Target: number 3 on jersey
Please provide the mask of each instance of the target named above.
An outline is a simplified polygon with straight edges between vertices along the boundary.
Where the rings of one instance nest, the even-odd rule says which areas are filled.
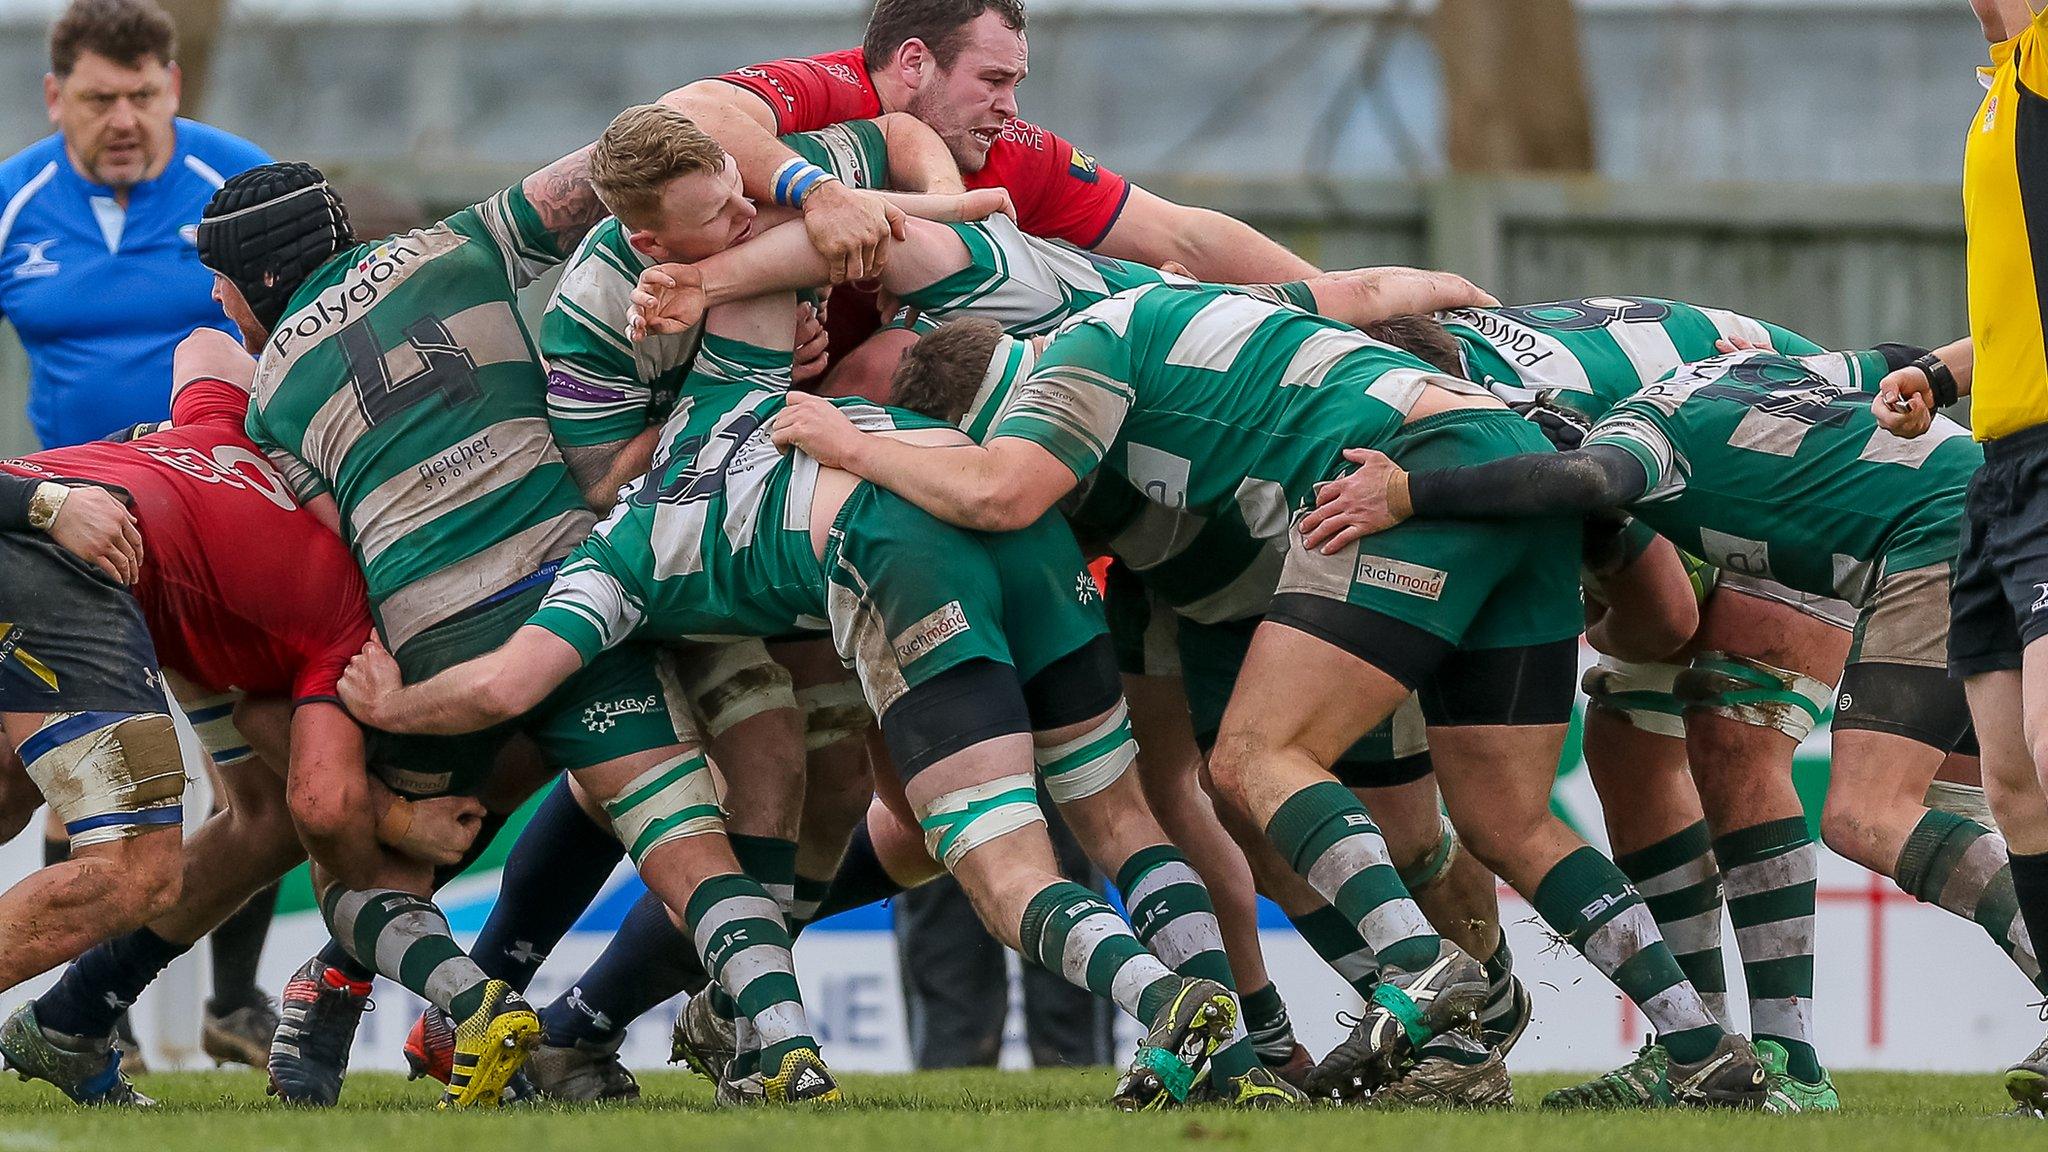
[[[471,354],[454,340],[441,319],[430,314],[421,317],[405,329],[403,349],[412,355],[403,359],[417,362],[414,370],[394,380],[391,362],[365,317],[343,330],[338,336],[350,369],[350,380],[366,423],[373,428],[435,396],[445,397],[451,407],[480,397],[476,366]]]

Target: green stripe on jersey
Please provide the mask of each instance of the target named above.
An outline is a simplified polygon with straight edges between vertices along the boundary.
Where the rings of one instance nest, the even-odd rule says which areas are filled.
[[[609,217],[596,227],[571,257],[540,324],[540,347],[550,372],[548,416],[555,438],[566,448],[618,443],[667,420],[697,354],[702,326],[682,334],[650,337],[636,344],[625,337],[625,319],[631,293],[641,272],[655,261],[632,248],[618,219]],[[780,138],[804,159],[831,171],[852,187],[884,187],[888,173],[887,145],[878,123],[862,119]]]
[[[339,506],[343,534],[365,567],[373,609],[393,646],[566,553],[590,522],[546,426],[545,385],[540,360],[516,307],[516,290],[561,258],[555,239],[517,186],[430,227],[350,249],[320,267],[296,293],[261,357],[248,424],[250,436],[287,467],[302,495],[330,491]]]

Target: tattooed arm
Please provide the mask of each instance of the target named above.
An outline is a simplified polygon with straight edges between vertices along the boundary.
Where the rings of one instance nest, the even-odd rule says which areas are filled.
[[[562,447],[563,456],[588,507],[601,514],[609,512],[617,502],[620,489],[649,470],[661,427],[654,425],[631,439],[594,445]]]
[[[539,214],[543,227],[553,235],[562,253],[571,252],[586,233],[608,214],[599,200],[589,179],[589,155],[595,145],[588,145],[529,175],[522,183],[521,189],[528,201]]]

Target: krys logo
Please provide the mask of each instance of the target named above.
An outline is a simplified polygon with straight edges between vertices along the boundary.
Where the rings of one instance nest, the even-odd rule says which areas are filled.
[[[591,733],[602,733],[611,730],[621,718],[637,715],[658,713],[662,711],[664,706],[658,695],[649,695],[644,697],[595,702],[584,710],[582,721]]]

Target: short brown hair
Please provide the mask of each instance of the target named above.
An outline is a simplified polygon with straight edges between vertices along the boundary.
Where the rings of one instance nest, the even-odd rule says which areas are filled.
[[[176,27],[170,16],[152,0],[73,0],[53,26],[49,38],[51,71],[60,78],[68,76],[82,54],[89,52],[128,67],[134,67],[147,56],[167,65],[175,56],[177,38]]]
[[[906,351],[891,380],[891,405],[950,423],[958,423],[974,400],[1004,333],[1000,325],[988,319],[970,318],[944,323],[924,336]]]
[[[1442,324],[1432,317],[1424,314],[1408,314],[1388,318],[1367,325],[1361,330],[1369,337],[1411,353],[1447,375],[1464,378],[1466,373],[1459,342]]]
[[[950,67],[961,50],[966,26],[985,12],[995,12],[1007,28],[1022,33],[1027,22],[1022,0],[876,0],[865,32],[863,50],[868,69],[882,68],[906,41],[917,38],[930,48],[941,67]]]
[[[725,151],[685,115],[660,103],[631,106],[617,115],[596,141],[589,159],[590,180],[601,201],[616,217],[644,217],[658,209],[662,189],[676,177],[723,169]]]

